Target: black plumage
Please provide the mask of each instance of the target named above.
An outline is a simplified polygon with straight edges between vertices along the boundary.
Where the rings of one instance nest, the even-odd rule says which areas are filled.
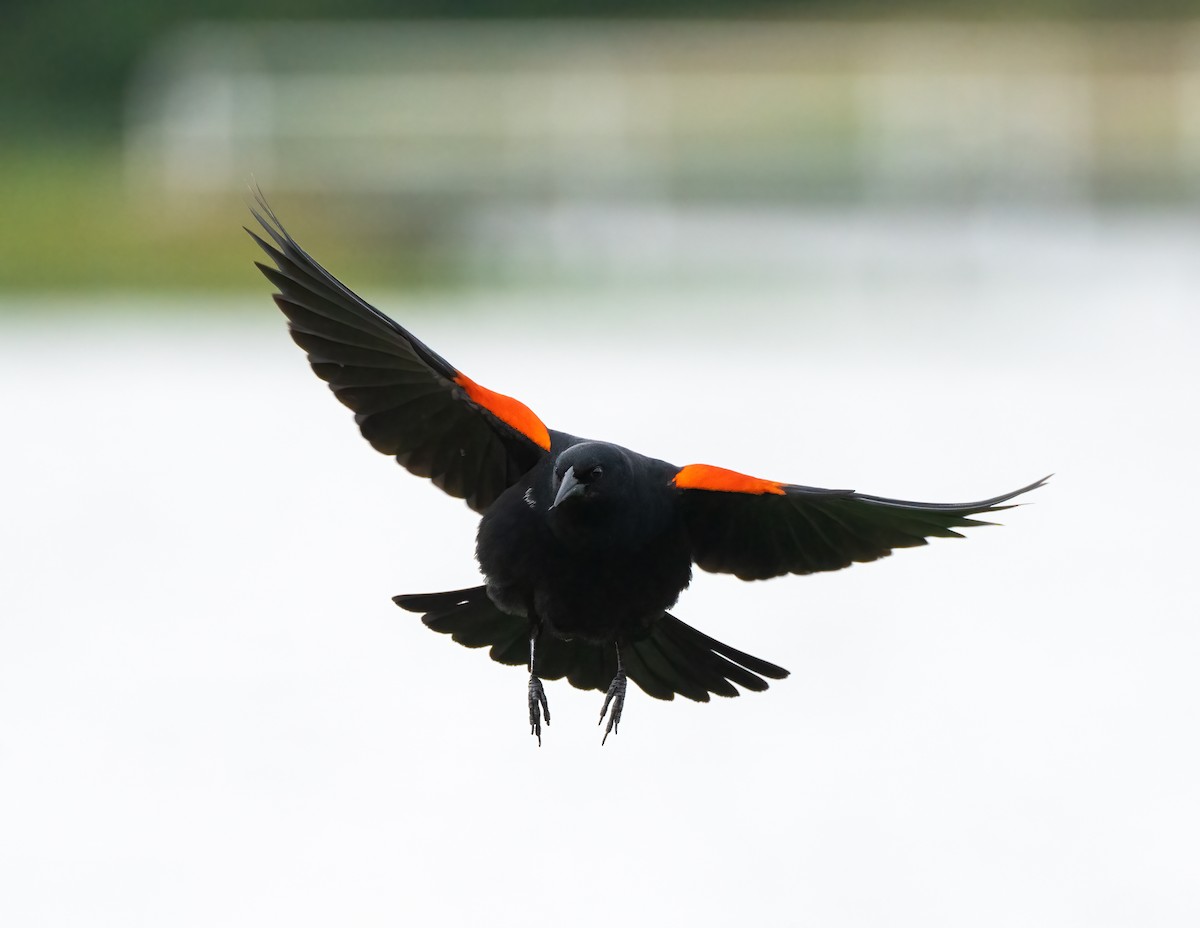
[[[306,352],[313,370],[352,411],[364,437],[376,448],[482,514],[475,552],[486,584],[463,590],[394,597],[399,607],[422,614],[425,625],[471,648],[486,647],[498,663],[530,666],[528,705],[531,731],[539,737],[550,717],[541,680],[566,678],[577,687],[607,692],[601,722],[611,704],[607,734],[620,722],[627,676],[653,697],[671,699],[677,694],[699,701],[767,688],[767,679],[784,679],[788,671],[708,637],[667,612],[690,581],[692,565],[749,579],[835,570],[884,557],[896,548],[924,545],[929,537],[961,537],[954,529],[983,523],[971,516],[1002,509],[1009,500],[1044,483],[968,504],[929,504],[764,480],[707,465],[676,466],[609,443],[586,440],[548,428],[523,404],[476,384],[402,327],[350,291],[298,246],[260,196],[256,216],[268,238],[250,232],[275,266],[257,265],[277,289],[275,301],[288,319],[292,339]]]

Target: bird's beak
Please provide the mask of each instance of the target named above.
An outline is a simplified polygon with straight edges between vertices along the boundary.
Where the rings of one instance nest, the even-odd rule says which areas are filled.
[[[575,476],[574,468],[570,468],[564,475],[554,500],[550,508],[552,509],[556,508],[565,500],[570,497],[579,495],[583,493],[585,487]]]

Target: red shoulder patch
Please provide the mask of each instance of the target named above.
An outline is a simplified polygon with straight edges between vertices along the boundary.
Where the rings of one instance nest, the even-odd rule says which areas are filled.
[[[741,493],[757,495],[767,494],[784,495],[785,492],[781,483],[753,477],[731,470],[706,464],[692,464],[684,467],[675,475],[672,481],[678,488]]]
[[[545,450],[550,450],[551,444],[548,429],[532,411],[522,403],[510,397],[490,390],[479,385],[462,373],[457,373],[453,382],[464,390],[467,396],[472,402],[485,409],[497,418]]]

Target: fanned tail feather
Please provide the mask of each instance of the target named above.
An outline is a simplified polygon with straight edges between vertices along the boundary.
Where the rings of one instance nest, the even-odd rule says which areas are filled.
[[[711,694],[731,697],[739,695],[738,687],[761,692],[769,687],[764,677],[781,680],[789,675],[787,670],[723,644],[666,613],[646,637],[621,647],[626,674],[650,696],[670,701],[677,693],[695,701],[708,702]],[[408,611],[422,614],[424,625],[470,648],[489,647],[492,660],[512,666],[528,665],[529,619],[500,611],[487,595],[485,586],[438,593],[393,596],[394,603]],[[581,640],[565,640],[544,634],[537,642],[537,676],[550,681],[565,678],[577,688],[605,692],[617,671],[615,647]]]
[[[734,684],[748,690],[763,691],[770,685],[762,678],[783,679],[790,674],[785,669],[720,642],[668,614],[664,614],[647,637],[633,643],[622,650],[629,675],[647,694],[669,700],[675,692],[696,701],[707,702],[712,694],[730,697],[740,695]]]

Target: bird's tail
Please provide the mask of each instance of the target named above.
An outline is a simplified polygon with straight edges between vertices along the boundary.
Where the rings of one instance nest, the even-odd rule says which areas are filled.
[[[734,684],[756,692],[769,688],[763,677],[782,680],[789,672],[715,640],[665,613],[645,638],[622,645],[622,659],[628,677],[652,697],[669,700],[677,693],[697,701],[708,702],[711,694],[735,697],[740,693]],[[468,589],[429,594],[400,595],[392,598],[397,605],[410,612],[423,613],[422,620],[432,630],[451,635],[454,640],[470,648],[490,647],[490,657],[500,663],[517,666],[528,664],[530,620],[499,611],[482,586]],[[552,680],[566,677],[575,687],[605,692],[617,671],[615,647],[576,639],[566,640],[547,635],[538,639],[536,652],[537,676]]]
[[[713,639],[669,614],[664,614],[647,637],[621,650],[628,674],[651,696],[670,700],[675,692],[696,701],[707,702],[710,693],[730,697],[740,695],[734,683],[748,690],[763,691],[769,687],[764,677],[781,680],[790,674],[787,670]]]

